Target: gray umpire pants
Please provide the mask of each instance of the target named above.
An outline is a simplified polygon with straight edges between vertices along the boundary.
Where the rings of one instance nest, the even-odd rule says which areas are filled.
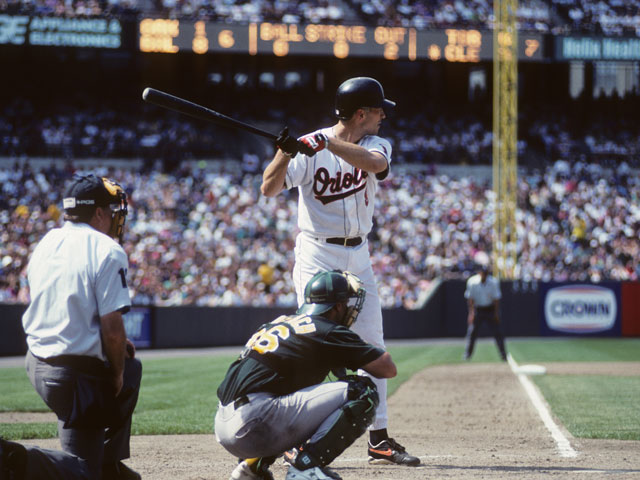
[[[58,433],[63,452],[27,446],[28,457],[26,479],[81,479],[100,480],[103,464],[115,463],[130,456],[129,444],[131,425],[131,416],[136,405],[140,386],[142,367],[138,359],[126,359],[125,363],[123,392],[125,388],[136,390],[134,394],[130,395],[122,402],[116,399],[121,411],[128,412],[127,418],[116,427],[96,428],[65,428],[65,419],[73,402],[77,371],[74,367],[63,365],[51,365],[28,352],[25,361],[28,376],[35,389],[44,401],[58,417]]]

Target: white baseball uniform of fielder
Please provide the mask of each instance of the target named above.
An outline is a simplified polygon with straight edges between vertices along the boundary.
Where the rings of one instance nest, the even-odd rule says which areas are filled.
[[[29,349],[36,357],[45,358],[62,355],[84,355],[106,360],[102,350],[99,317],[130,306],[131,302],[126,280],[128,261],[126,254],[120,245],[109,236],[96,230],[87,224],[66,222],[63,227],[54,229],[45,235],[36,247],[29,262],[27,271],[30,290],[31,302],[23,317],[23,323]]]
[[[494,277],[488,274],[486,280],[483,284],[481,274],[474,274],[467,282],[464,297],[467,299],[472,299],[476,307],[487,307],[492,306],[495,300],[501,300],[501,294],[499,281]]]
[[[384,343],[381,304],[369,254],[367,236],[372,227],[375,198],[379,180],[376,175],[361,171],[326,149],[322,149],[311,158],[299,153],[290,160],[285,180],[286,189],[299,188],[298,214],[298,226],[301,231],[296,240],[293,278],[299,306],[304,303],[304,288],[313,275],[322,270],[340,269],[354,273],[361,279],[366,290],[365,303],[356,323],[350,328],[364,340],[380,348],[385,348]],[[371,377],[377,387],[380,400],[375,420],[370,429],[375,430],[387,428],[387,380]],[[391,163],[391,145],[386,139],[368,134],[357,143],[363,148],[380,153]],[[364,240],[359,246],[351,247],[326,243],[325,239],[334,237],[360,237]],[[332,128],[328,127],[312,133],[321,132],[333,138]]]

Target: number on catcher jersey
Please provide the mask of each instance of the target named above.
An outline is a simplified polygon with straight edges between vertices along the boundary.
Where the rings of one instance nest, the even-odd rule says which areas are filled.
[[[269,352],[274,352],[278,348],[280,340],[286,340],[290,335],[292,329],[295,334],[302,335],[312,333],[316,331],[316,327],[311,318],[307,316],[287,316],[283,315],[276,319],[269,328],[265,328],[261,329],[252,336],[247,343],[246,347],[262,354]]]

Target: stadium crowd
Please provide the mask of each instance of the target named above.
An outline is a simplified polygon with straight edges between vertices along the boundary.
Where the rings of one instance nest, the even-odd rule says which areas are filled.
[[[109,167],[98,172],[118,180],[131,194],[124,246],[130,257],[129,284],[135,304],[224,306],[239,305],[295,305],[295,296],[291,280],[297,204],[294,191],[271,199],[259,195],[260,176],[226,166],[213,171],[206,162],[184,163],[172,173]],[[518,263],[515,277],[523,281],[570,281],[640,280],[640,180],[623,161],[614,169],[604,169],[601,165],[561,160],[541,171],[530,170],[520,176],[517,218],[518,239]],[[480,255],[491,249],[493,197],[489,185],[478,177],[451,177],[432,171],[405,172],[398,167],[380,189],[375,227],[368,240],[384,307],[418,308],[432,281],[439,278],[466,278]],[[69,161],[63,168],[50,163],[45,168],[17,162],[13,166],[0,168],[0,221],[2,228],[0,247],[0,302],[24,302],[28,299],[23,271],[35,243],[51,228],[62,223],[60,190],[78,169]]]
[[[357,11],[362,18],[370,24],[390,26],[415,27],[419,29],[438,28],[472,28],[483,29],[492,28],[494,20],[493,7],[493,2],[486,0],[463,1],[459,0],[417,1],[402,0],[398,1],[386,0],[378,0],[373,2],[366,0],[346,0]],[[523,0],[518,3],[517,18],[518,28],[522,30],[548,32],[552,30],[552,18],[550,5],[542,0]]]
[[[640,1],[636,0],[551,0],[552,6],[566,23],[564,28],[566,32],[577,32],[608,36],[625,35],[640,36]]]
[[[422,29],[435,28],[468,28],[491,29],[494,23],[493,4],[490,0],[307,0],[303,2],[288,0],[280,0],[273,2],[262,0],[228,0],[222,1],[200,0],[0,0],[0,13],[38,15],[52,15],[70,17],[135,17],[143,14],[166,18],[181,18],[230,23],[264,22],[301,23],[344,23],[351,24],[361,22],[370,25],[413,27]],[[518,2],[517,19],[519,29],[544,33],[587,33],[607,35],[640,35],[640,0],[522,0]]]
[[[0,13],[39,16],[54,16],[70,18],[90,18],[99,17],[136,18],[140,11],[140,0],[0,0]]]

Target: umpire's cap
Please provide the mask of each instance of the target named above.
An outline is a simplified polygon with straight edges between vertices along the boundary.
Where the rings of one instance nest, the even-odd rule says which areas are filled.
[[[99,177],[93,174],[76,177],[68,189],[63,199],[63,208],[69,215],[78,214],[82,211],[95,207],[103,207],[114,205],[126,209],[127,203],[126,198],[126,194],[119,184],[104,177]]]
[[[386,114],[395,107],[396,103],[385,98],[382,85],[375,79],[368,77],[354,77],[343,82],[339,87],[336,93],[335,104],[335,113],[338,118],[345,120],[349,119],[358,108],[366,107],[383,108]]]
[[[319,315],[325,313],[338,303],[346,303],[351,298],[357,298],[358,312],[364,302],[365,290],[360,279],[355,275],[349,272],[345,272],[337,270],[316,273],[307,284],[305,288],[304,297],[305,303],[298,309],[297,314]]]

